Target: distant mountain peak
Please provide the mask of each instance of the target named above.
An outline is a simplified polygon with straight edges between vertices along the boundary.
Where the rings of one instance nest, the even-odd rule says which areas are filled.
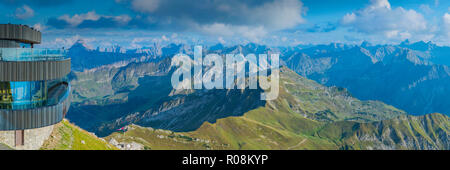
[[[350,46],[343,43],[335,42],[331,43],[328,45],[328,48],[333,49],[346,49],[350,47]]]
[[[360,46],[363,47],[369,47],[373,45],[371,43],[367,41],[363,41]]]
[[[436,47],[437,46],[430,41],[426,42],[422,41],[419,41],[412,43],[408,40],[406,40],[399,45],[402,47],[404,47],[409,48],[414,50],[425,51],[430,50]]]
[[[218,43],[214,45],[209,48],[209,49],[214,51],[217,50],[222,50],[224,47],[224,45],[220,43]]]
[[[410,43],[409,39],[405,39],[404,41],[399,44],[401,45],[410,45]]]
[[[260,46],[258,44],[251,42],[245,45],[248,47],[255,47]]]
[[[74,49],[89,51],[89,50],[93,50],[93,48],[86,44],[85,40],[81,39],[79,39],[69,48],[73,50]]]

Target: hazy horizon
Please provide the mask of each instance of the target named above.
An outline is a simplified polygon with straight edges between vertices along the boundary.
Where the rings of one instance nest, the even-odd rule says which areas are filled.
[[[43,31],[43,41],[40,47],[57,48],[68,47],[81,38],[90,46],[110,47],[114,45],[118,45],[128,49],[140,48],[154,43],[165,44],[173,43],[210,45],[220,43],[227,45],[254,43],[272,46],[286,46],[328,44],[332,43],[359,44],[365,40],[373,44],[398,44],[407,39],[413,42],[422,41],[426,42],[430,41],[438,45],[450,46],[450,2],[439,0],[413,0],[409,1],[393,0],[361,0],[353,1],[347,0],[341,1],[323,0],[319,1],[309,0],[282,0],[278,1],[268,0],[258,1],[254,0],[244,1],[233,0],[229,1],[214,1],[202,0],[193,2],[174,0],[163,1],[159,0],[116,0],[96,1],[80,0],[76,1],[52,0],[35,1],[21,0],[0,0],[0,9],[5,12],[0,17],[0,23],[26,24]]]

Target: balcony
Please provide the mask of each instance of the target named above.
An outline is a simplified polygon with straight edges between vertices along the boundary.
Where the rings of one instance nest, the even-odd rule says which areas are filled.
[[[0,61],[16,61],[14,62],[23,61],[60,61],[67,60],[67,50],[59,49],[46,49],[26,48],[0,48]]]
[[[28,81],[34,81],[49,80],[58,79],[63,77],[70,73],[70,58],[66,56],[67,51],[62,49],[43,49],[21,48],[0,48],[0,82]]]

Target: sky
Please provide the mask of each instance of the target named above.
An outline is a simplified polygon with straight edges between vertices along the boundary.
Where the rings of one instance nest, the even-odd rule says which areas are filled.
[[[26,24],[43,32],[43,42],[39,47],[58,48],[64,47],[68,48],[75,42],[80,39],[93,48],[117,45],[130,49],[141,48],[155,44],[181,43],[210,45],[220,43],[227,45],[254,43],[263,44],[271,46],[291,46],[311,44],[323,44],[336,43],[359,44],[364,40],[376,44],[397,44],[407,39],[413,42],[418,41],[431,41],[439,45],[450,46],[450,1],[446,0],[100,0],[0,0],[0,23]]]

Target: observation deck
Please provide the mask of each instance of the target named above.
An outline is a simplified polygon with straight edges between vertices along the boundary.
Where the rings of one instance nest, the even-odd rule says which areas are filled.
[[[70,91],[71,87],[67,77],[71,70],[71,60],[67,56],[67,51],[62,49],[39,49],[33,48],[33,44],[39,44],[41,41],[41,32],[25,25],[4,24],[0,24],[0,131],[33,129],[52,125],[61,121],[65,116],[70,105]],[[31,44],[31,48],[19,48],[23,44]]]

